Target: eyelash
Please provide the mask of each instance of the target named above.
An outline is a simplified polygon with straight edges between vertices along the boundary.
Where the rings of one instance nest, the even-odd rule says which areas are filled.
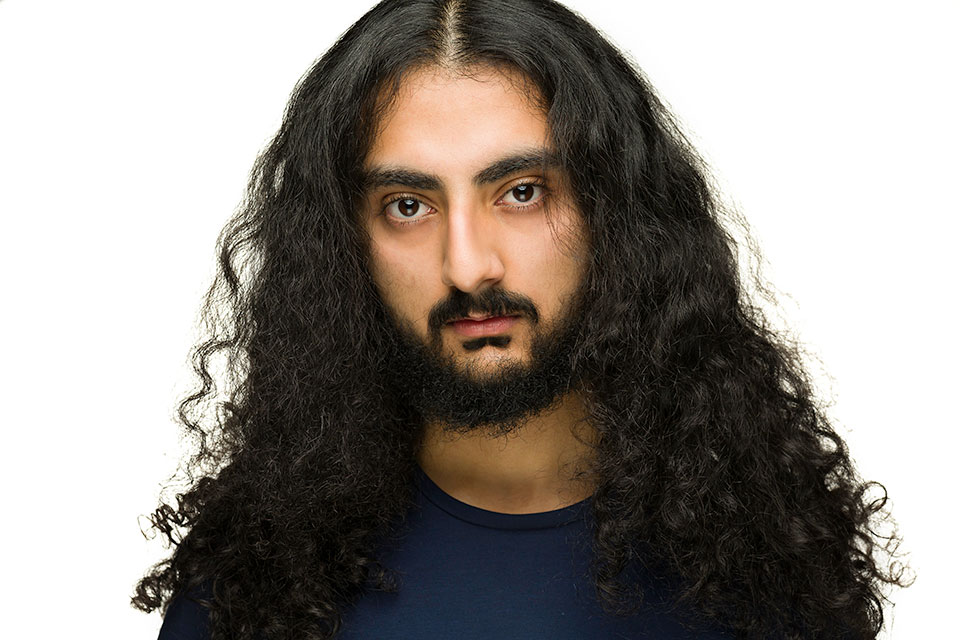
[[[549,193],[547,189],[546,183],[539,179],[527,179],[519,182],[506,189],[496,202],[500,202],[510,191],[519,187],[528,185],[538,187],[543,190],[539,198],[533,204],[519,205],[506,204],[503,205],[515,210],[527,210],[542,206]],[[421,199],[411,194],[400,193],[384,203],[379,214],[388,219],[389,223],[398,227],[419,224],[424,216],[415,220],[406,221],[387,214],[387,209],[394,203],[403,200],[414,200],[422,205],[432,209]]]

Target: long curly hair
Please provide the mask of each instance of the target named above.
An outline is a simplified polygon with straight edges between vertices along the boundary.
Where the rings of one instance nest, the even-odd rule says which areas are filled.
[[[828,638],[847,628],[854,638],[874,638],[882,627],[886,588],[909,585],[897,557],[898,535],[879,531],[891,521],[882,484],[860,480],[843,439],[833,430],[815,393],[797,344],[772,328],[740,278],[736,242],[721,223],[726,215],[706,168],[639,70],[577,14],[550,0],[385,0],[350,28],[301,80],[288,105],[280,130],[255,163],[245,200],[218,239],[218,272],[202,307],[207,334],[193,353],[198,386],[179,406],[179,416],[196,449],[182,469],[186,488],[161,503],[148,519],[173,550],[138,582],[131,602],[142,611],[164,610],[177,595],[205,587],[213,638],[333,638],[340,629],[342,608],[371,588],[398,589],[394,574],[377,560],[377,548],[395,532],[410,504],[422,421],[384,371],[395,349],[390,320],[368,270],[368,242],[355,215],[362,192],[363,161],[389,98],[412,70],[435,64],[467,73],[481,65],[519,72],[543,104],[558,155],[591,234],[591,259],[583,286],[591,310],[582,323],[570,364],[582,377],[591,422],[600,435],[591,472],[595,479],[592,577],[601,603],[612,614],[630,613],[644,598],[623,569],[640,556],[676,579],[676,600],[743,637]]]

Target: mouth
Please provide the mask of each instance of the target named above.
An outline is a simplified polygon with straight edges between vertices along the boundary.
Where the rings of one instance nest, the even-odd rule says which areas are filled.
[[[520,317],[519,315],[493,316],[488,315],[486,316],[471,316],[447,323],[456,333],[462,336],[473,338],[495,335],[506,332]]]

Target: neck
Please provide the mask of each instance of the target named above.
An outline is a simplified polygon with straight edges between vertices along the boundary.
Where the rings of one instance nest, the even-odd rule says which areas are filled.
[[[423,441],[417,456],[420,466],[430,479],[452,497],[478,508],[504,513],[534,513],[558,509],[586,499],[593,493],[595,486],[588,478],[577,477],[577,472],[586,470],[593,453],[598,432],[587,422],[582,400],[578,394],[566,395],[557,408],[531,419],[515,431],[505,436],[494,438],[480,431],[464,435],[445,433],[442,422],[425,424]]]

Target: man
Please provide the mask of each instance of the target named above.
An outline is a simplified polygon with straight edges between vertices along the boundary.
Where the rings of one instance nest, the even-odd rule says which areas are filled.
[[[215,334],[196,351],[203,387],[180,406],[184,423],[201,438],[191,490],[154,512],[153,525],[177,544],[171,556],[139,582],[133,604],[146,611],[165,608],[162,638],[588,638],[875,637],[882,625],[880,583],[901,583],[877,559],[884,546],[871,531],[884,504],[868,501],[842,441],[817,407],[795,353],[768,332],[741,290],[734,253],[700,163],[640,75],[588,24],[556,3],[543,0],[398,0],[381,3],[361,18],[307,74],[293,96],[280,131],[255,168],[247,204],[221,238],[220,275],[205,307]],[[229,399],[217,403],[210,359],[228,354]]]

